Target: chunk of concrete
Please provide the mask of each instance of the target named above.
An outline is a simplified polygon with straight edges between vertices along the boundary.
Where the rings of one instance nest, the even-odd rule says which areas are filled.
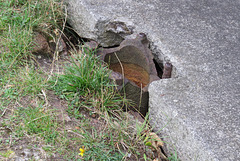
[[[127,36],[132,34],[133,30],[133,25],[132,21],[128,20],[127,21],[127,17],[122,17],[112,14],[117,6],[123,2],[103,1],[97,1],[89,0],[91,1],[83,0],[65,0],[67,6],[69,18],[69,22],[79,35],[81,37],[91,39],[96,41],[104,47],[119,45]]]
[[[150,96],[150,117],[151,123],[155,130],[159,132],[162,136],[166,136],[165,140],[169,148],[174,145],[180,159],[185,161],[192,160],[240,160],[240,135],[239,137],[240,117],[240,49],[240,1],[224,0],[213,1],[195,0],[168,1],[146,0],[120,0],[116,1],[74,0],[65,0],[68,4],[69,17],[70,23],[81,36],[92,39],[99,42],[103,46],[111,46],[119,44],[122,39],[130,37],[135,34],[141,32],[146,33],[151,43],[151,48],[156,60],[164,62],[170,62],[175,68],[172,73],[172,78],[158,81],[151,84],[149,88]],[[117,25],[111,25],[111,21],[119,23],[121,27],[118,29]]]

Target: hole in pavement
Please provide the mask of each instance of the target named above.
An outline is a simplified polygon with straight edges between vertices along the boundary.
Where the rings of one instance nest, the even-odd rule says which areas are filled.
[[[149,48],[149,42],[147,39],[145,34],[140,33],[135,39],[131,39],[125,40],[117,47],[109,48],[103,48],[99,49],[98,53],[104,62],[108,64],[110,69],[113,71],[112,74],[111,79],[115,80],[119,88],[119,90],[125,92],[121,94],[126,94],[126,98],[132,100],[136,104],[134,108],[130,108],[130,110],[136,111],[135,109],[140,112],[144,117],[148,111],[148,101],[149,99],[148,86],[151,82],[155,80],[159,80],[162,76],[163,72],[163,64],[158,62],[154,59],[151,51]]]
[[[119,91],[123,94],[126,94],[126,98],[132,100],[137,105],[129,110],[137,111],[135,109],[141,113],[145,117],[148,110],[148,103],[149,99],[148,86],[152,81],[157,80],[164,78],[169,78],[172,76],[166,75],[165,65],[161,60],[153,58],[152,52],[149,48],[149,43],[147,39],[145,34],[139,34],[135,39],[125,40],[118,46],[103,48],[98,48],[97,53],[103,61],[107,63],[112,71],[111,79],[115,80],[118,86]],[[75,45],[80,43],[83,44],[89,42],[94,42],[87,39],[80,38],[74,30],[72,30],[70,25],[68,24],[65,32],[71,43]]]
[[[148,111],[148,101],[149,99],[148,86],[152,81],[157,80],[161,78],[171,78],[171,72],[172,66],[169,62],[163,65],[162,61],[158,61],[157,59],[153,58],[153,54],[149,48],[149,42],[147,39],[145,34],[141,33],[134,39],[128,39],[123,41],[120,46],[105,48],[100,48],[98,54],[102,56],[102,60],[109,64],[109,68],[113,70],[115,75],[112,79],[114,79],[119,87],[119,89],[125,92],[127,98],[133,101],[136,105],[133,110],[137,109],[144,117]],[[69,24],[67,24],[64,31],[65,36],[61,39],[66,43],[68,49],[76,48],[79,49],[80,45],[89,42],[89,46],[91,41],[92,40],[82,38],[75,32]],[[97,48],[98,44],[95,41],[95,45]],[[121,72],[123,67],[124,73]],[[125,90],[122,90],[124,86]]]
[[[150,71],[149,64],[146,60],[145,56],[143,55],[141,50],[134,46],[127,45],[123,47],[113,48],[112,47],[113,52],[111,51],[105,55],[104,61],[108,63],[109,64],[109,68],[111,69],[115,72],[119,73],[122,75],[137,86],[140,87],[144,88],[145,86],[149,84],[150,78],[150,74],[149,76]]]
[[[154,58],[153,61],[155,65],[156,71],[157,69],[157,74],[159,78],[162,78],[163,72],[163,63],[158,63]]]

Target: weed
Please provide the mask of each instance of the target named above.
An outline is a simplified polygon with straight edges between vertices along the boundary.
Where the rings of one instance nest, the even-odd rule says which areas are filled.
[[[117,161],[122,159],[123,155],[123,154],[118,152],[118,150],[114,148],[115,147],[110,145],[106,140],[108,139],[106,135],[101,135],[101,133],[99,137],[99,134],[94,128],[92,133],[87,132],[86,130],[84,134],[83,133],[84,138],[83,145],[85,148],[84,156],[84,160],[107,160],[112,161],[110,160],[115,160]]]
[[[70,116],[73,116],[77,119],[81,119],[79,120],[86,119],[83,114],[79,111],[80,109],[80,107],[76,108],[72,105],[69,105],[67,111]]]
[[[96,61],[100,61],[92,54],[81,54],[77,55],[73,55],[72,63],[71,65],[66,67],[65,73],[59,77],[59,80],[57,85],[54,89],[59,93],[65,95],[66,98],[68,94],[68,96],[73,98],[76,93],[82,96],[86,96],[92,93],[100,93],[102,88],[100,87],[104,86],[109,85],[110,81],[109,80],[109,74],[106,69],[106,67],[99,65],[101,64]],[[64,93],[66,90],[67,94]]]
[[[57,83],[53,88],[57,94],[66,99],[72,101],[72,104],[77,106],[92,107],[99,108],[119,106],[122,101],[115,91],[115,85],[111,82],[109,78],[110,72],[107,68],[107,66],[104,66],[96,56],[92,53],[80,53],[72,55],[72,64],[66,67],[64,74],[54,78],[51,82],[53,84]]]

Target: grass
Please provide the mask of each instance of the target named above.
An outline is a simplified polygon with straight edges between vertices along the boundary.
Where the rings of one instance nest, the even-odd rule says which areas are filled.
[[[61,25],[61,21],[63,16],[62,12],[59,7],[60,5],[51,0],[38,1],[20,0],[8,0],[10,1],[1,0],[0,3],[1,8],[0,15],[1,13],[0,26],[0,31],[1,35],[0,37],[1,43],[4,47],[4,51],[0,58],[2,62],[0,67],[4,70],[11,68],[18,67],[13,64],[18,64],[23,65],[28,57],[31,56],[32,40],[33,32],[38,30],[44,26],[45,26],[43,32],[49,32],[49,30],[56,28]]]
[[[16,130],[19,131],[26,132],[28,136],[29,135],[36,135],[41,137],[47,142],[45,143],[50,143],[55,144],[55,141],[58,135],[59,135],[57,130],[56,130],[58,126],[57,127],[56,117],[55,117],[53,112],[48,110],[49,111],[44,110],[44,108],[40,106],[41,107],[26,107],[28,108],[23,107],[19,108],[16,117],[19,117],[20,118],[16,120],[23,126],[20,126],[16,127]]]
[[[98,62],[99,60],[95,58],[93,54],[89,55],[84,53],[82,53],[78,54],[72,55],[73,58],[71,59],[72,64],[66,67],[64,74],[59,77],[58,80],[54,80],[53,83],[57,82],[56,86],[54,88],[58,94],[63,96],[63,97],[67,99],[73,97],[77,94],[77,95],[86,96],[90,94],[91,93],[100,93],[106,85],[110,85],[109,77],[109,73],[107,72],[106,67],[101,66]]]
[[[106,110],[110,107],[112,109],[117,107],[118,108],[122,106],[124,100],[121,96],[117,94],[115,88],[116,86],[111,82],[109,78],[110,72],[106,65],[103,65],[98,58],[94,53],[82,53],[72,54],[71,65],[66,66],[65,70],[63,75],[57,76],[53,78],[51,82],[53,86],[53,88],[60,97],[70,101],[74,104],[79,106],[83,106],[91,108],[92,107],[99,109]]]
[[[42,155],[38,154],[44,159],[54,160],[58,159],[63,160],[141,160],[139,159],[150,160],[155,158],[147,153],[148,147],[144,144],[150,140],[148,133],[150,130],[146,119],[144,123],[141,123],[122,110],[122,106],[128,106],[129,102],[117,92],[115,84],[109,78],[110,72],[107,67],[95,56],[94,51],[75,51],[71,53],[70,61],[67,62],[68,65],[63,65],[63,74],[53,74],[54,69],[59,69],[58,54],[60,53],[55,52],[51,66],[51,70],[46,73],[37,62],[36,57],[32,52],[34,44],[34,32],[40,32],[46,36],[48,40],[58,41],[65,25],[66,14],[64,12],[64,7],[61,1],[51,0],[44,0],[40,1],[34,0],[0,0],[0,112],[0,159],[12,159],[17,156],[19,157],[24,149],[31,149],[36,152],[40,150]],[[79,149],[84,147],[83,157]]]
[[[82,126],[83,133],[80,134],[85,138],[81,141],[83,146],[87,147],[86,156],[85,160],[121,160],[126,154],[122,150],[127,147],[132,152],[136,150],[138,145],[137,139],[138,135],[129,131],[130,123],[126,120],[128,116],[119,116],[124,114],[120,107],[125,103],[123,98],[116,92],[114,84],[109,79],[110,72],[99,60],[93,53],[83,53],[81,52],[72,56],[71,65],[67,66],[63,75],[53,77],[51,83],[57,94],[69,101],[71,105],[68,110],[69,114],[70,114],[77,119],[85,119],[79,111],[86,109],[89,111],[88,115],[90,116],[94,113],[99,115],[98,119],[107,124],[104,130],[100,130],[93,126],[89,128],[89,124],[86,127]],[[114,115],[119,117],[119,119],[114,119]]]

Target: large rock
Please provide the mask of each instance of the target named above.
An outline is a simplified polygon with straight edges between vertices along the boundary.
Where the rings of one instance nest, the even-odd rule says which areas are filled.
[[[151,42],[151,48],[156,57],[154,58],[163,62],[170,61],[175,68],[172,79],[167,79],[154,82],[149,86],[150,102],[150,119],[154,129],[160,133],[168,143],[169,149],[174,146],[181,160],[240,160],[239,143],[240,112],[239,108],[240,104],[240,24],[240,5],[239,1],[224,0],[213,1],[193,0],[169,1],[158,0],[127,0],[105,1],[101,0],[97,1],[93,0],[65,0],[68,4],[69,19],[70,23],[81,36],[98,41],[103,46],[113,46],[119,44],[124,38],[135,37],[135,34],[141,32],[146,33],[148,38]]]

